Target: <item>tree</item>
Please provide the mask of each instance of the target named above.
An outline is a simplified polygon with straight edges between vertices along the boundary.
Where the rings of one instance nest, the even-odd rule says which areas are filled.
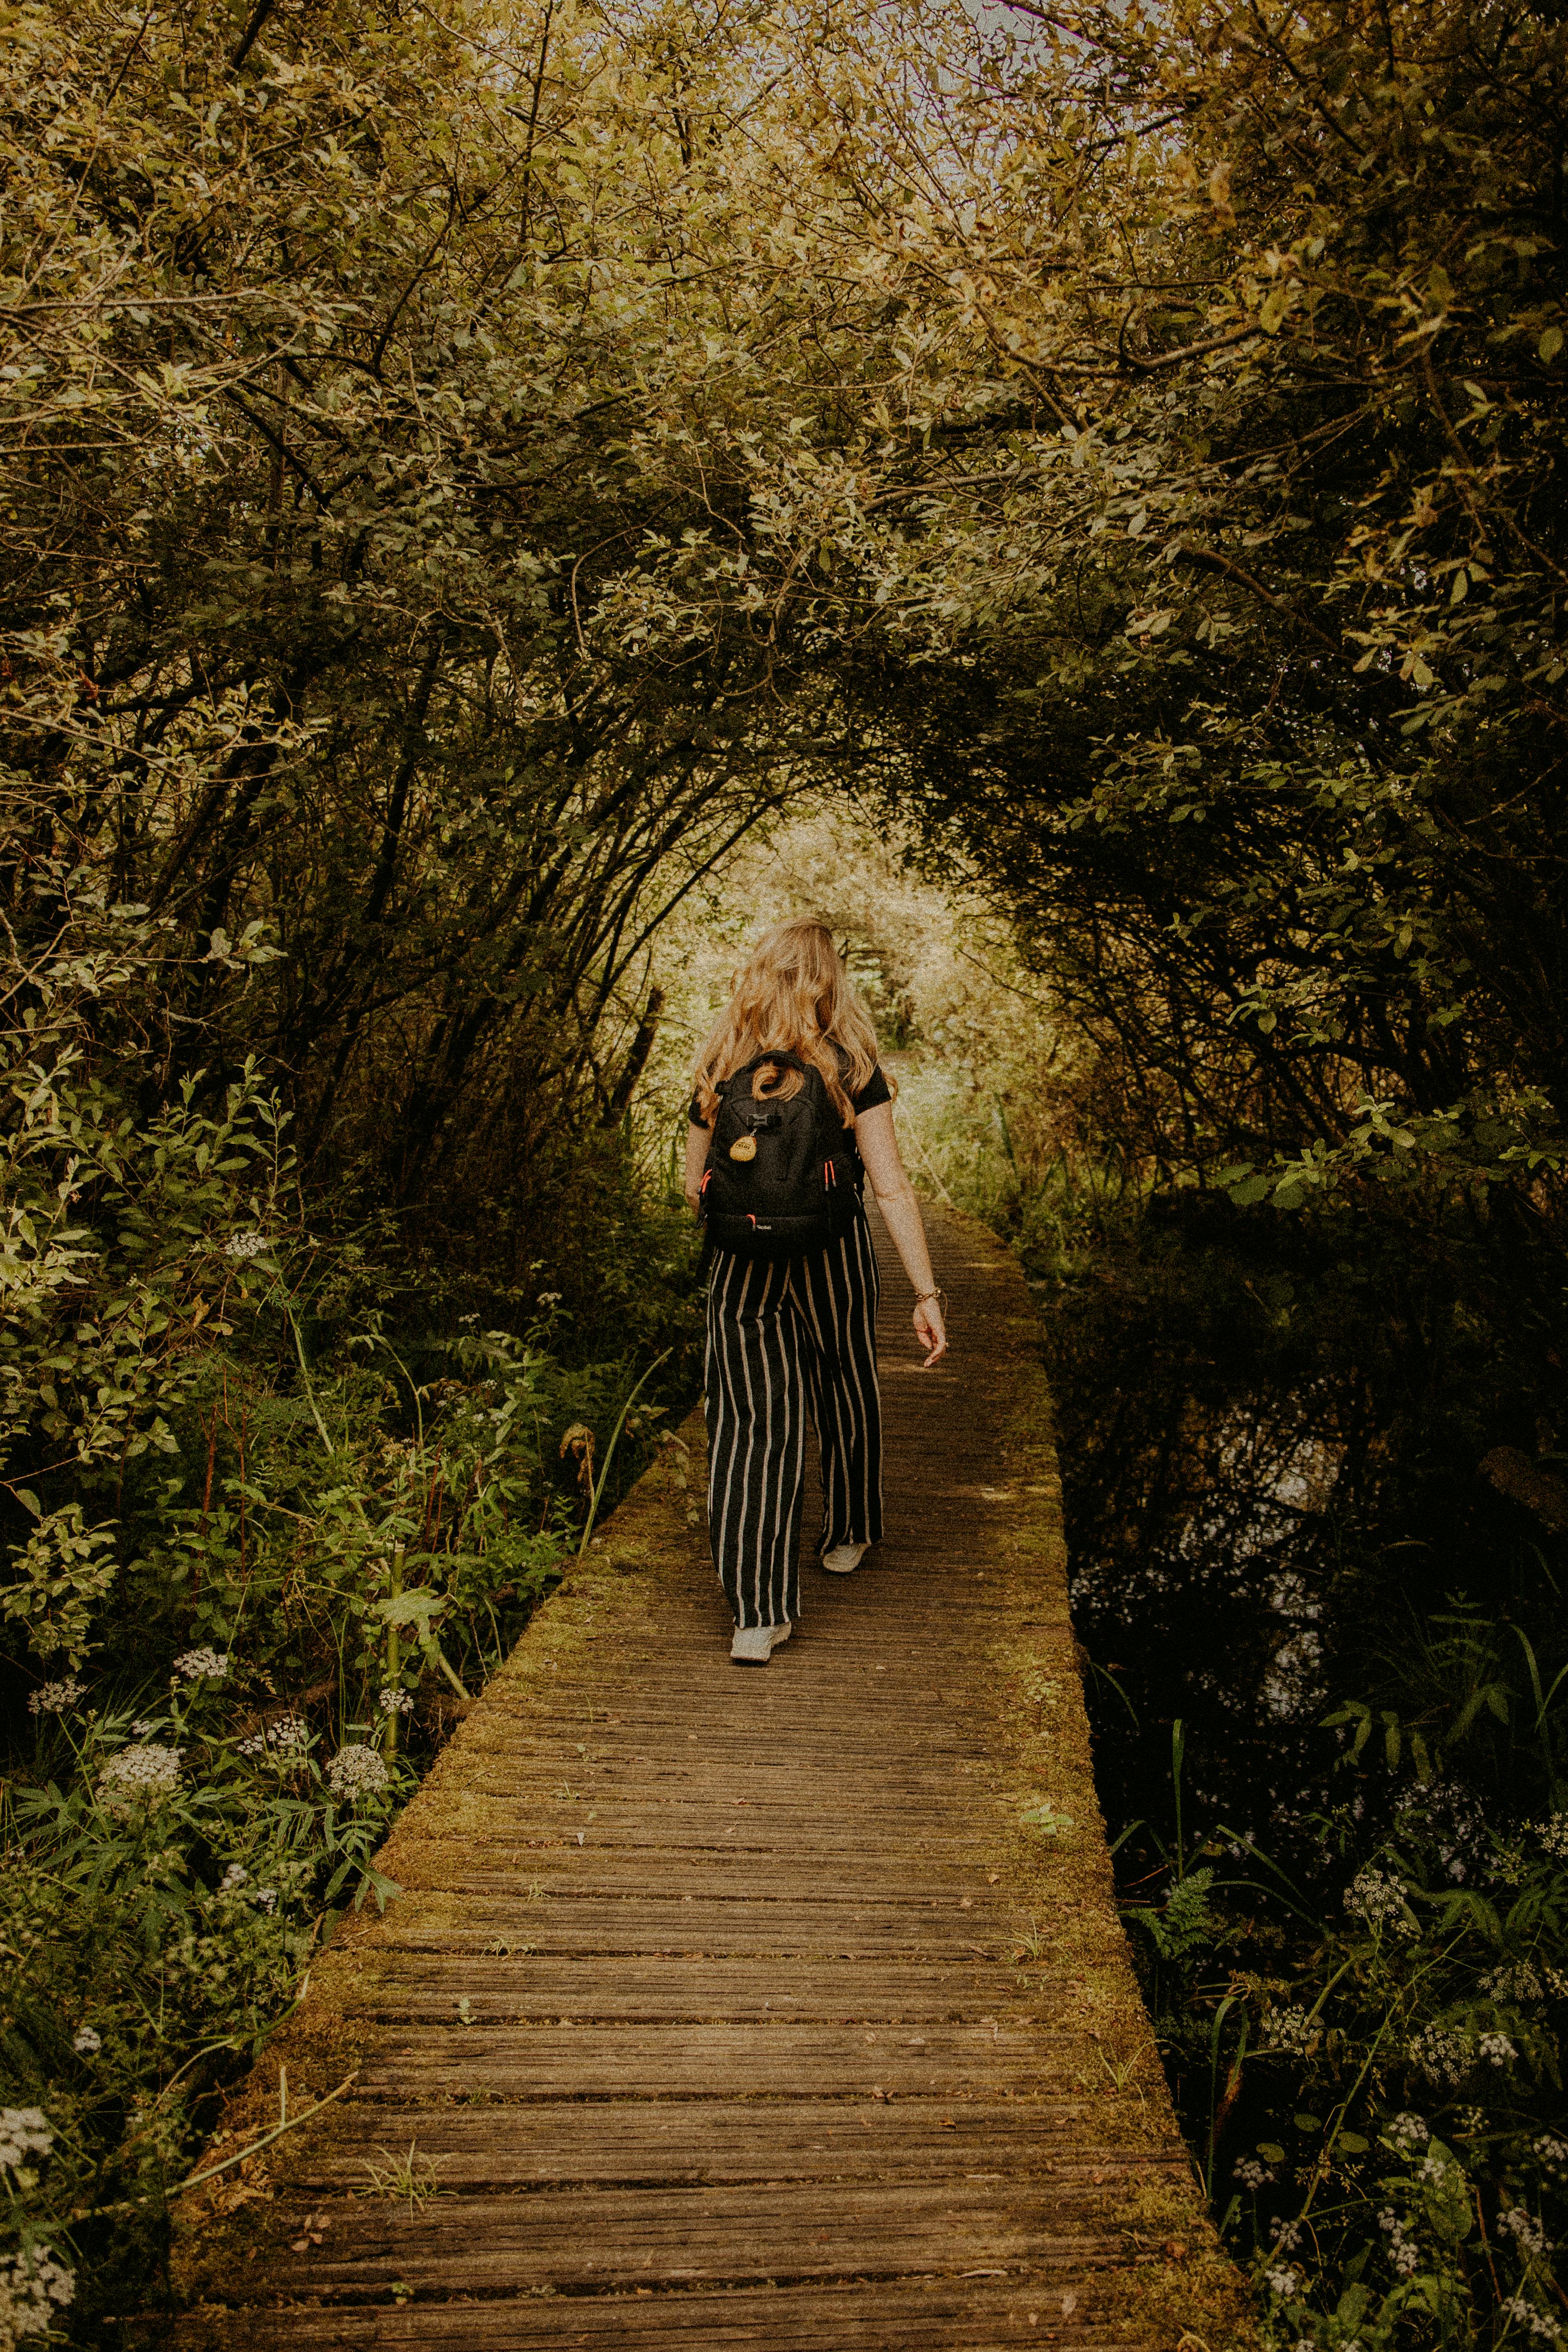
[[[933,86],[912,97],[866,48],[821,93],[840,145],[839,183],[911,348],[939,355],[891,432],[862,569],[888,619],[880,664],[861,662],[862,691],[903,716],[915,801],[1019,914],[1065,995],[1103,1042],[1145,1148],[1166,1165],[1204,1168],[1274,1148],[1384,1151],[1418,1135],[1460,1162],[1532,1180],[1564,1107],[1563,814],[1562,172],[1566,35],[1554,12],[1336,0],[1293,8],[1052,9],[1019,4],[1009,37],[955,34]],[[1396,1105],[1414,1128],[1359,1112],[1367,1097]]]
[[[614,23],[556,2],[405,18],[396,7],[131,10],[106,1],[20,16],[8,89],[4,566],[6,898],[23,987],[32,959],[68,949],[74,904],[139,906],[165,929],[170,953],[140,991],[139,1087],[149,1103],[199,1068],[218,1087],[251,1051],[285,1073],[306,1153],[364,1168],[397,1202],[520,1186],[572,1136],[622,1109],[656,1012],[640,977],[652,929],[756,819],[822,772],[844,737],[792,568],[797,536],[855,409],[876,293],[799,271],[788,217],[801,162],[782,52],[764,10]]]

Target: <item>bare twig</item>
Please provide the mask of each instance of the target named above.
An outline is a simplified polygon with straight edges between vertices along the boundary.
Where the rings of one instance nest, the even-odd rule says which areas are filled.
[[[361,2070],[357,2067],[341,2084],[311,2106],[287,2119],[261,2138],[214,2165],[193,2174],[168,2192],[171,2200],[214,2178],[224,2171],[246,2160],[318,2114],[349,2089]]]

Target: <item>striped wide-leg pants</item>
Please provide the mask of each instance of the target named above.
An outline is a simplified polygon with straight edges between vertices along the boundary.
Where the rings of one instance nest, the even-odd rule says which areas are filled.
[[[798,1559],[805,1461],[805,1418],[809,1408],[821,1445],[824,1505],[822,1548],[879,1539],[882,1529],[882,1438],[874,1334],[880,1279],[869,1230],[862,1214],[846,1234],[821,1249],[772,1264],[718,1253],[706,1297],[706,1412],[709,1443],[709,1526],[715,1563],[737,1625],[746,1628],[793,1622],[800,1612]]]

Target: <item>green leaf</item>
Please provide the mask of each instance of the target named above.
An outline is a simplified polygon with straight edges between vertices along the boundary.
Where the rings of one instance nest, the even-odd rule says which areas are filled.
[[[1468,2184],[1459,2164],[1440,2142],[1432,2140],[1422,2173],[1425,2209],[1433,2230],[1440,2236],[1455,2243],[1464,2241],[1473,2225],[1474,2214]]]
[[[1552,325],[1542,334],[1538,345],[1538,354],[1544,362],[1550,363],[1563,348],[1564,338],[1563,329]]]
[[[1021,1821],[1039,1830],[1041,1834],[1049,1836],[1059,1836],[1075,1827],[1075,1819],[1060,1812],[1048,1801],[1022,1811],[1019,1817]]]
[[[390,1625],[399,1626],[416,1623],[428,1633],[432,1620],[444,1612],[447,1603],[447,1595],[425,1590],[414,1590],[385,1598],[373,1603],[374,1612]]]

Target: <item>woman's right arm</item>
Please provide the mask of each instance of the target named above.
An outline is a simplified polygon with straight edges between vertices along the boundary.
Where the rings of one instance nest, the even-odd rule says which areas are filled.
[[[931,1369],[947,1350],[940,1293],[936,1286],[917,1196],[903,1167],[896,1139],[891,1103],[882,1103],[861,1113],[855,1120],[855,1138],[884,1223],[917,1297],[912,1318],[918,1344],[928,1349],[925,1369]]]
[[[689,1121],[688,1126],[684,1177],[685,1196],[695,1215],[699,1206],[701,1180],[706,1167],[711,1138],[710,1129]]]

